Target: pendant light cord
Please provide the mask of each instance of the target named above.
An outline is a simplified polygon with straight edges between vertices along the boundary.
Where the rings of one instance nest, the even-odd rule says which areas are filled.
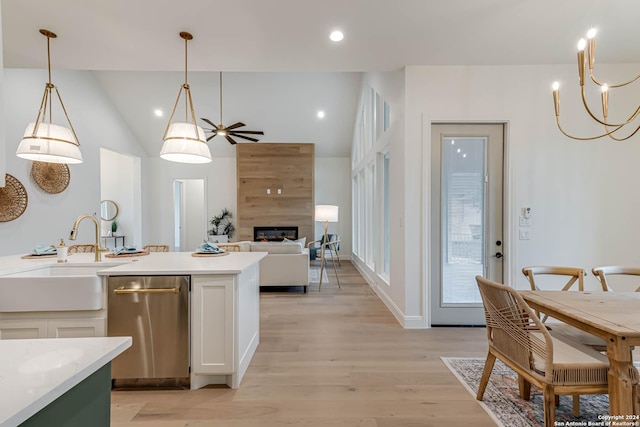
[[[220,124],[221,126],[223,122],[222,119],[222,71],[220,71],[219,86],[220,84]]]

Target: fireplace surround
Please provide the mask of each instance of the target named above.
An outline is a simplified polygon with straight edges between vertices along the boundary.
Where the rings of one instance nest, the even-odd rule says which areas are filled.
[[[256,241],[279,242],[283,241],[285,238],[290,240],[294,240],[298,239],[298,226],[285,226],[277,227],[263,226],[258,227],[253,227],[253,240]]]

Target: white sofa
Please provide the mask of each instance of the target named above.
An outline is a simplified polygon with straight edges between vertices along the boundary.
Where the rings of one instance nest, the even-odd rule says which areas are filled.
[[[259,283],[260,287],[267,286],[304,286],[304,292],[307,292],[309,269],[309,260],[308,249],[303,247],[300,243],[294,242],[251,242],[245,241],[236,243],[240,246],[241,251],[264,252],[268,252],[267,256],[261,260],[260,265]]]

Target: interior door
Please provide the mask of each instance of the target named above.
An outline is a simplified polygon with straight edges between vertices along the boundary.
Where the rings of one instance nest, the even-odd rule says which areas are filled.
[[[477,274],[501,283],[503,276],[503,178],[504,127],[500,124],[434,124],[431,131],[432,153],[431,176],[431,280],[431,325],[481,325],[485,323],[482,302],[475,279]]]

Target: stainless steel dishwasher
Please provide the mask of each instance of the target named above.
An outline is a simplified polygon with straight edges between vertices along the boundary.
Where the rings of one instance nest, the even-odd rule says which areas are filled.
[[[116,276],[108,278],[108,311],[107,336],[131,336],[133,340],[132,347],[114,359],[112,363],[112,377],[114,387],[141,386],[183,386],[189,384],[189,309],[188,300],[190,276]]]

